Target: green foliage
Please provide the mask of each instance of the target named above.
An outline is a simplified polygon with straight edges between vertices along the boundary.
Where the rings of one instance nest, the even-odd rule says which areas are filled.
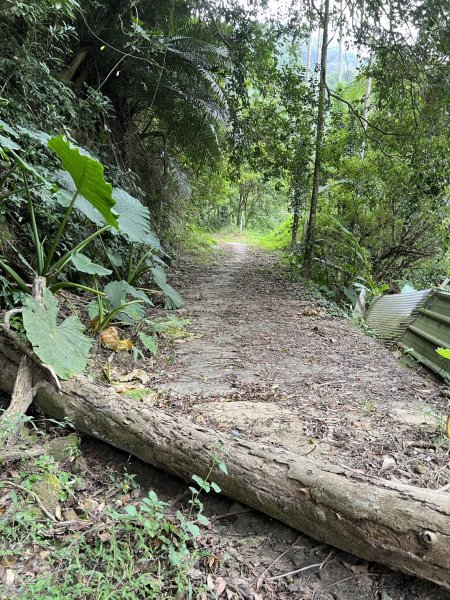
[[[450,360],[450,349],[445,348],[437,348],[436,351],[439,355],[445,358]]]
[[[150,353],[154,355],[157,353],[158,347],[156,338],[153,336],[146,335],[145,333],[141,332],[139,334],[139,338],[143,345]]]
[[[100,265],[93,263],[89,257],[79,252],[74,252],[71,256],[71,262],[79,272],[93,275],[102,276],[110,275],[112,271]]]
[[[152,331],[164,337],[171,338],[184,337],[186,334],[185,328],[190,324],[190,320],[177,317],[172,315],[167,316],[167,317],[152,321],[146,321]]]
[[[135,288],[123,280],[121,281],[113,281],[106,285],[102,295],[98,295],[96,300],[89,305],[88,310],[89,317],[92,319],[92,328],[98,332],[102,331],[114,320],[126,325],[131,325],[142,321],[145,315],[143,304],[153,305],[151,301],[144,292]]]
[[[176,512],[152,490],[136,498],[138,487],[133,475],[111,476],[112,481],[97,481],[95,486],[110,497],[113,491],[124,507],[119,509],[108,506],[95,513],[95,530],[89,523],[91,516],[86,507],[90,497],[85,484],[80,477],[69,471],[71,462],[64,468],[50,456],[45,455],[18,466],[17,476],[21,478],[9,487],[9,479],[0,480],[0,489],[10,491],[0,523],[0,534],[4,559],[14,563],[23,555],[39,557],[40,571],[32,578],[18,570],[13,586],[8,588],[8,596],[12,590],[23,599],[50,598],[70,598],[82,600],[90,598],[118,600],[124,598],[172,599],[176,597],[195,598],[202,592],[203,584],[193,572],[208,554],[200,540],[210,522],[204,514],[200,494],[220,490],[210,477],[218,462],[214,457],[211,469],[205,478],[194,476],[193,480],[199,486],[192,489],[188,508]],[[81,524],[88,524],[87,530],[77,531],[67,528],[58,536],[58,544],[48,537],[49,520],[34,504],[33,488],[37,484],[42,484],[58,491],[58,507],[76,509]],[[221,462],[220,471],[226,476],[226,466]]]
[[[171,286],[167,283],[166,278],[166,273],[160,264],[155,266],[151,268],[154,280],[156,284],[164,293],[166,298],[165,303],[165,307],[170,310],[178,309],[184,306],[184,301],[178,292]]]
[[[113,196],[115,203],[114,210],[119,216],[119,232],[124,235],[130,242],[134,242],[157,249],[160,249],[160,243],[157,237],[152,230],[150,224],[150,214],[148,208],[142,205],[142,203],[124,190],[120,188],[114,188],[113,192]]]
[[[72,316],[65,319],[62,323],[58,325],[58,305],[57,301],[48,289],[44,289],[42,306],[33,297],[27,297],[23,309],[23,322],[27,337],[31,343],[34,351],[43,362],[53,367],[57,375],[63,379],[68,379],[75,374],[82,373],[86,366],[87,357],[92,344],[91,340],[84,335],[84,327],[78,317]]]
[[[7,195],[24,193],[30,217],[30,234],[35,256],[25,257],[16,249],[21,262],[27,267],[29,278],[38,275],[46,277],[49,285],[55,284],[54,290],[66,284],[56,284],[56,278],[71,260],[73,265],[82,264],[82,272],[86,272],[87,260],[78,252],[111,226],[107,225],[82,239],[76,246],[67,251],[57,260],[53,260],[79,195],[83,196],[92,206],[100,211],[111,224],[118,225],[111,209],[114,204],[111,194],[111,187],[104,181],[102,164],[81,152],[78,148],[74,148],[62,136],[48,140],[48,147],[54,150],[62,160],[64,167],[71,176],[75,190],[59,223],[50,245],[45,245],[45,232],[39,228],[36,216],[36,200],[32,194],[32,188],[28,179],[30,173],[37,182],[33,187],[43,187],[45,191],[55,192],[55,185],[46,179],[34,168],[30,166],[13,150],[1,141],[3,154],[8,162],[9,170],[7,177],[11,178],[17,168],[20,172],[23,180],[23,188],[18,188],[13,182],[11,191]],[[29,287],[18,271],[9,265],[5,259],[0,259],[0,266],[17,284],[24,293],[29,292]],[[18,133],[8,126],[8,130],[18,137]],[[37,263],[32,265],[33,257]]]
[[[277,227],[274,230],[262,233],[252,231],[248,231],[246,235],[250,243],[253,243],[269,251],[280,250],[285,250],[290,247],[291,243],[292,229],[292,217],[288,217]]]
[[[103,217],[106,223],[114,227],[118,228],[118,222],[112,210],[116,203],[112,196],[112,186],[105,181],[103,165],[98,161],[92,158],[87,152],[72,146],[68,140],[62,136],[58,136],[50,139],[48,143],[48,147],[53,150],[60,159],[64,170],[71,175],[71,177],[76,190],[69,206],[72,209],[78,195],[86,199]]]

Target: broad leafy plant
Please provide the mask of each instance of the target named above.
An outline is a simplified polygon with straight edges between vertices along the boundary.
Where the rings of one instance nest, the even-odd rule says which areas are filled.
[[[102,164],[77,147],[73,147],[67,139],[61,136],[50,138],[47,144],[61,161],[64,170],[72,185],[72,193],[65,207],[65,211],[52,240],[47,242],[43,229],[39,228],[36,216],[35,203],[31,189],[44,187],[49,194],[53,193],[59,200],[63,197],[55,184],[44,177],[21,157],[22,150],[18,143],[11,139],[11,132],[18,138],[18,133],[2,122],[2,132],[10,133],[10,137],[0,134],[0,151],[3,157],[9,164],[9,168],[1,183],[5,183],[18,169],[23,181],[23,187],[14,186],[0,196],[4,203],[10,196],[24,194],[27,204],[30,220],[30,234],[35,258],[23,256],[17,249],[13,248],[32,279],[37,275],[46,277],[49,287],[54,290],[62,286],[81,285],[68,282],[58,283],[58,277],[70,262],[77,268],[81,266],[80,271],[85,272],[87,260],[79,253],[97,237],[111,228],[119,228],[118,216],[112,210],[116,203],[112,195],[112,186],[105,181]],[[58,257],[55,256],[69,220],[78,202],[86,203],[104,219],[103,225]],[[10,276],[23,292],[29,293],[30,287],[18,271],[4,258],[0,258],[0,267]],[[96,268],[97,274],[107,274],[91,262],[89,272]]]
[[[69,379],[72,375],[83,372],[86,367],[87,358],[92,342],[84,333],[84,327],[79,318],[75,316],[68,317],[59,325],[57,320],[58,310],[58,304],[56,299],[47,287],[44,291],[42,304],[38,303],[32,296],[27,297],[22,311],[24,328],[28,339],[31,343],[34,351],[43,363],[51,365],[58,376],[63,379]]]
[[[89,305],[88,310],[89,317],[92,319],[91,328],[98,332],[102,331],[114,320],[120,322],[125,325],[132,325],[143,320],[145,315],[143,304],[153,305],[151,301],[144,292],[133,287],[125,281],[114,281],[105,286],[103,293],[98,295],[97,299]]]

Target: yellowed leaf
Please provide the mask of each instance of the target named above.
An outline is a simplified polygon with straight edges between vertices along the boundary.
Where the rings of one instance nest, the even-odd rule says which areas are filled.
[[[129,372],[122,375],[117,378],[118,381],[123,382],[130,382],[136,380],[141,381],[144,385],[148,383],[150,379],[149,375],[142,369],[136,368]]]
[[[123,351],[127,350],[131,350],[133,346],[133,343],[131,339],[121,339],[117,341],[116,350]]]
[[[117,328],[113,326],[110,326],[100,333],[99,338],[102,344],[112,349],[116,349],[118,343],[120,339],[119,333]]]
[[[118,393],[123,394],[130,391],[144,388],[144,387],[141,383],[133,382],[126,382],[117,384],[115,384],[115,388]]]

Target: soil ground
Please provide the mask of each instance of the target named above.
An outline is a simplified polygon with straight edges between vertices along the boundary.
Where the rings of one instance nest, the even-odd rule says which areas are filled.
[[[447,414],[448,400],[442,396],[442,387],[418,368],[408,368],[388,349],[353,325],[349,319],[332,315],[325,302],[306,289],[305,284],[288,281],[273,254],[256,250],[240,243],[223,244],[223,253],[208,267],[189,267],[186,276],[184,295],[188,303],[183,315],[190,319],[195,336],[189,343],[180,344],[164,374],[165,399],[156,403],[228,434],[284,447],[296,453],[347,466],[372,476],[394,479],[421,487],[440,488],[450,483],[450,444],[443,434],[442,421]]]
[[[226,243],[207,266],[186,264],[178,266],[177,282],[188,304],[176,313],[179,319],[189,319],[189,335],[165,340],[156,358],[139,361],[139,372],[145,374],[149,395],[135,401],[158,405],[229,435],[284,447],[312,458],[339,464],[377,478],[387,478],[435,489],[447,486],[450,481],[448,440],[442,435],[441,422],[449,407],[440,384],[417,368],[408,368],[391,352],[356,327],[303,284],[290,281],[281,268],[277,256],[237,243]],[[313,540],[272,519],[224,497],[211,494],[203,498],[206,513],[212,524],[200,535],[199,544],[211,553],[210,559],[202,562],[192,577],[209,582],[211,589],[227,585],[220,598],[267,600],[450,600],[450,593],[433,585],[367,562]],[[94,498],[98,505],[121,506],[152,489],[174,509],[188,506],[189,494],[186,484],[96,440],[85,438],[82,447],[85,465],[83,474],[89,485],[76,501]],[[117,488],[110,485],[109,471],[135,473],[140,487],[131,498],[117,497]],[[114,377],[126,387],[135,368],[129,353],[114,353]],[[98,345],[90,369],[97,381],[111,352]]]
[[[180,339],[169,353],[163,353],[154,368],[152,379],[159,388],[159,395],[144,399],[235,437],[249,438],[284,447],[313,458],[340,464],[375,477],[394,479],[424,487],[441,488],[450,482],[449,445],[440,428],[447,406],[440,384],[417,368],[406,368],[392,352],[354,326],[349,320],[332,314],[326,304],[300,283],[289,281],[280,269],[276,256],[236,243],[227,243],[208,266],[181,265],[177,280],[181,282],[187,306],[177,314],[190,320],[192,336]],[[223,497],[205,497],[206,514],[213,520],[205,544],[225,560],[212,575],[225,578],[245,598],[313,599],[450,600],[450,593],[430,584],[393,572],[318,543],[265,516]],[[153,488],[161,498],[182,503],[186,485],[129,457],[125,468],[136,474],[143,489]],[[95,441],[86,441],[85,452],[91,467],[109,462],[118,468],[125,455]],[[273,580],[269,578],[300,569],[297,574]],[[264,582],[258,591],[257,580],[263,575]]]

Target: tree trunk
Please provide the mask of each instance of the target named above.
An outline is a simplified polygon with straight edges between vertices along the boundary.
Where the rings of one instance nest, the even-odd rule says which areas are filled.
[[[291,247],[294,252],[296,249],[298,237],[299,219],[300,215],[301,195],[301,191],[298,185],[296,185],[294,190],[293,207],[293,221],[292,226]]]
[[[367,121],[369,114],[371,97],[372,83],[372,78],[373,77],[369,76],[366,82],[366,86],[364,98],[364,106],[362,115],[363,119],[362,123],[363,133],[363,138],[360,153],[360,158],[364,160],[366,148],[366,143]],[[372,61],[372,53],[369,59],[368,67],[370,69]]]
[[[338,74],[337,78],[339,84],[342,80],[342,67],[343,45],[343,0],[340,0],[339,9],[339,21],[338,28],[339,26],[338,43]]]
[[[307,51],[306,70],[306,80],[308,83],[311,77],[311,61],[313,34],[312,25],[311,23],[311,28],[308,39]]]
[[[150,405],[129,400],[107,387],[95,385],[83,378],[62,382],[62,393],[58,393],[50,383],[44,383],[37,393],[36,404],[47,414],[61,421],[67,418],[79,431],[100,439],[176,476],[189,480],[193,473],[205,478],[214,456],[221,453],[221,447],[226,447],[224,459],[228,469],[228,476],[218,469],[213,472],[213,479],[227,495],[291,526],[313,538],[369,560],[377,561],[395,569],[433,581],[450,589],[450,494],[362,476],[355,472],[296,455],[283,449],[242,440],[235,440]],[[0,338],[0,390],[12,392],[20,358],[7,347],[6,341]]]
[[[315,157],[313,177],[313,184],[310,207],[310,212],[305,242],[305,250],[304,265],[306,273],[310,272],[312,263],[314,245],[317,209],[321,168],[321,158],[324,133],[325,113],[325,98],[327,66],[328,37],[330,0],[325,0],[324,6],[323,25],[322,51],[321,56],[319,90],[315,152]]]
[[[317,36],[316,57],[316,64],[319,65],[320,63],[320,59],[319,59],[321,52],[321,40],[322,36],[321,35],[321,23],[319,18]],[[322,13],[323,7],[323,0],[320,4],[320,7],[319,12]]]

